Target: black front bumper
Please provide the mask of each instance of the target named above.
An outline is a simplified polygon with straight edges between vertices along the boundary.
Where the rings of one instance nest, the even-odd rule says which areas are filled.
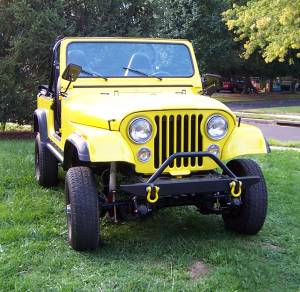
[[[144,197],[146,196],[147,192],[146,190],[148,186],[155,186],[159,187],[159,197],[175,196],[183,194],[200,194],[209,193],[226,192],[230,192],[230,184],[233,180],[233,178],[226,178],[225,176],[216,178],[210,177],[197,178],[185,179],[159,179],[152,184],[148,183],[140,183],[128,185],[120,185],[121,190],[139,197],[139,196]],[[245,189],[259,181],[259,177],[253,176],[249,176],[245,177],[235,177],[235,180],[242,181],[242,188],[246,188]]]
[[[220,192],[230,193],[230,183],[234,181],[237,182],[242,182],[242,189],[246,189],[260,180],[258,176],[237,177],[222,161],[213,154],[209,152],[180,152],[172,155],[163,163],[149,179],[147,182],[119,186],[121,190],[129,194],[139,197],[147,197],[147,189],[150,185],[150,188],[159,187],[159,198],[182,195],[183,194],[212,194]],[[223,175],[216,175],[196,176],[180,179],[160,177],[163,172],[172,162],[174,159],[182,157],[208,157],[213,160],[223,171]]]

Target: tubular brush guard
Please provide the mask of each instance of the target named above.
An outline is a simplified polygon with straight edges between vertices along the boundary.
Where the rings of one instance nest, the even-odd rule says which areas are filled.
[[[236,191],[237,190],[232,189],[232,182],[235,182],[235,185],[246,189],[260,180],[259,176],[253,176],[237,177],[220,159],[210,152],[180,152],[173,154],[167,159],[145,183],[139,183],[127,185],[120,185],[120,189],[134,196],[148,198],[150,187],[153,196],[157,195],[161,198],[165,197],[176,196],[184,194],[199,194],[223,192],[234,193],[240,193],[241,189]],[[160,178],[161,174],[175,159],[183,157],[208,157],[213,160],[223,171],[225,175],[213,177],[195,178],[185,178],[181,179],[169,178]]]

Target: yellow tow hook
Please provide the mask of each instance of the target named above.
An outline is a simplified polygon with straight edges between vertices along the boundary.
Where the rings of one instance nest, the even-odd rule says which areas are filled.
[[[159,198],[158,193],[160,188],[157,186],[149,186],[146,188],[147,194],[147,201],[152,204],[156,203],[157,202]]]
[[[230,183],[230,187],[231,195],[236,198],[240,196],[242,191],[242,182],[240,181],[233,181]],[[236,184],[238,183],[239,184],[237,192],[235,192],[236,188]]]

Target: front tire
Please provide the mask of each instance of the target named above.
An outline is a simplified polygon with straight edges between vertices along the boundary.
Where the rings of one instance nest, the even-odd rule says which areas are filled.
[[[236,159],[230,161],[227,165],[230,170],[237,176],[260,176],[260,181],[246,189],[243,190],[241,196],[242,204],[239,210],[236,210],[228,214],[224,214],[222,215],[226,228],[237,232],[243,234],[247,234],[251,235],[256,234],[260,231],[264,223],[266,217],[267,209],[267,190],[264,177],[262,172],[259,166],[255,161],[248,159]]]
[[[90,250],[97,249],[99,242],[99,201],[94,176],[90,168],[86,167],[71,167],[66,174],[65,189],[67,209],[68,240],[72,248],[78,251]]]
[[[45,187],[49,187],[54,186],[57,184],[58,180],[58,162],[57,160],[49,150],[46,145],[47,144],[41,143],[41,142],[39,133],[37,133],[35,140],[35,176],[37,181],[41,186]]]

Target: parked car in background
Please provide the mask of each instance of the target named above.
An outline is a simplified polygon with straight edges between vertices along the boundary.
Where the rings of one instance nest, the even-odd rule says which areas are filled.
[[[222,83],[222,87],[221,90],[225,90],[230,91],[233,93],[242,92],[243,90],[243,83],[239,81],[228,80],[224,80]]]
[[[222,87],[219,91],[223,90],[230,91],[233,93],[248,93],[253,92],[257,93],[257,90],[253,85],[250,79],[240,80],[228,79],[224,79],[222,83]]]

